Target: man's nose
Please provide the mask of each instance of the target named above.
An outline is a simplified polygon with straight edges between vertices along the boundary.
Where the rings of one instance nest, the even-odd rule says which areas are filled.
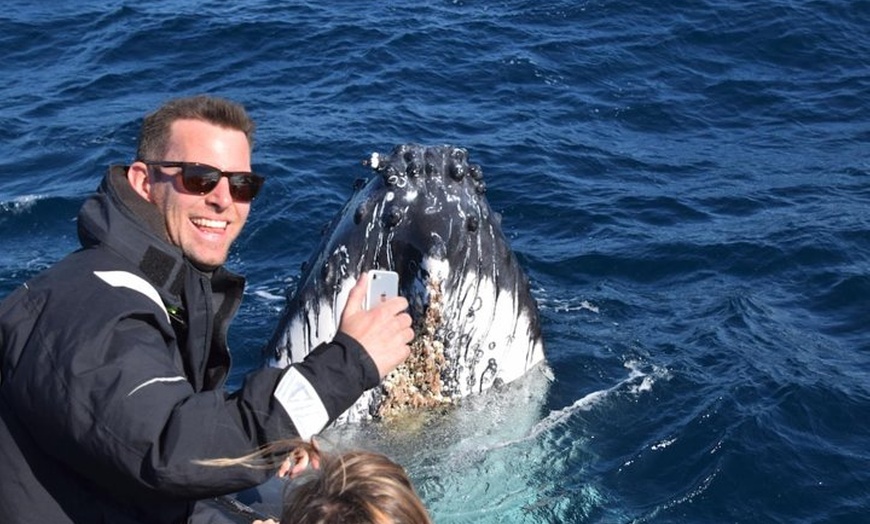
[[[230,206],[233,201],[230,192],[229,179],[223,176],[219,179],[218,183],[214,189],[206,195],[206,202],[211,205],[223,209]]]

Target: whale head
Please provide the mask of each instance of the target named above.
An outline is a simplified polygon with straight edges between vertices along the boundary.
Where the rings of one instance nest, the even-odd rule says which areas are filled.
[[[352,196],[324,230],[319,246],[304,266],[296,288],[292,291],[268,349],[272,365],[283,366],[300,361],[317,345],[334,337],[350,289],[361,274],[370,269],[390,269],[400,274],[400,294],[408,299],[416,337],[411,345],[411,356],[376,388],[365,393],[338,421],[347,422],[387,416],[406,410],[440,406],[515,380],[545,359],[537,304],[531,293],[528,279],[502,232],[500,216],[492,211],[486,199],[482,167],[468,162],[467,150],[454,146],[399,145],[389,154],[374,153],[364,163],[373,171],[369,179],[357,181]]]

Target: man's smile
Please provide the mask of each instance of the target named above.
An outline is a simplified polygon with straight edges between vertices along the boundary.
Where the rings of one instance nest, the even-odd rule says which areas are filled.
[[[222,230],[226,230],[229,224],[227,221],[210,219],[204,218],[191,218],[191,222],[197,227],[201,229]]]

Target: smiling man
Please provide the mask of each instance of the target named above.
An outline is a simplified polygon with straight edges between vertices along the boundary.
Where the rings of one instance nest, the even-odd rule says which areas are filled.
[[[251,199],[263,183],[263,178],[251,172],[251,155],[247,129],[226,129],[202,120],[180,119],[171,122],[169,132],[172,138],[166,146],[163,154],[145,149],[139,152],[139,160],[128,168],[127,177],[132,187],[142,198],[155,204],[166,223],[166,233],[170,242],[179,247],[192,262],[203,268],[214,268],[223,264],[231,244],[240,233],[250,211]],[[190,187],[196,176],[206,176],[210,183],[218,182],[214,187],[200,182],[198,186]],[[197,163],[187,162],[183,159],[198,159]],[[170,160],[147,160],[150,158],[164,158]]]
[[[369,311],[362,309],[365,277],[352,290],[335,340],[318,348],[304,361],[286,369],[264,368],[249,375],[240,390],[230,394],[223,389],[230,363],[226,332],[241,300],[245,280],[222,267],[233,242],[241,232],[264,178],[251,170],[253,124],[242,107],[224,99],[200,96],[170,101],[143,120],[136,160],[128,166],[113,166],[77,216],[81,248],[23,285],[0,303],[0,462],[0,516],[8,523],[160,523],[199,522],[207,517],[195,509],[199,500],[248,488],[266,480],[271,471],[242,468],[216,468],[198,465],[197,460],[243,455],[273,440],[316,434],[407,357],[413,333],[405,299],[396,297]]]

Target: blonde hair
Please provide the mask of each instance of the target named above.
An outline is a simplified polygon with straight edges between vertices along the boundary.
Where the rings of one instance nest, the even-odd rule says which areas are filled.
[[[248,455],[233,459],[218,459],[198,462],[205,465],[224,466],[240,465],[255,468],[274,468],[284,458],[277,458],[283,452],[292,451],[291,456],[298,464],[302,461],[315,465],[290,483],[285,490],[281,524],[432,524],[431,518],[415,490],[404,468],[383,454],[362,450],[357,450],[340,453],[324,453],[317,444],[296,440],[289,440],[272,443]]]

